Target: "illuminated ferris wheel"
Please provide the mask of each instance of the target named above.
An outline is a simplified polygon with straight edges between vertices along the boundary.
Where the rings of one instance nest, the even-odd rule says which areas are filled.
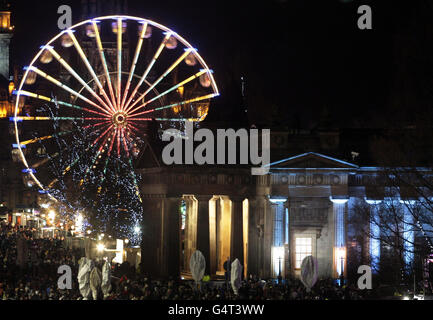
[[[59,161],[58,168],[63,176],[68,175],[84,156],[90,159],[80,171],[82,184],[93,170],[98,172],[100,188],[111,159],[122,158],[130,162],[140,153],[142,138],[149,123],[158,123],[161,127],[176,126],[187,120],[197,122],[203,121],[208,113],[211,99],[219,95],[218,89],[211,71],[196,49],[177,33],[162,25],[146,19],[128,16],[105,16],[81,22],[61,32],[44,45],[25,69],[23,79],[15,92],[16,98],[15,111],[13,119],[16,139],[15,151],[25,166],[24,171],[28,177],[29,185],[35,185],[52,198],[50,191],[58,181],[58,177],[52,176],[42,168],[49,162],[62,156],[62,146],[56,140],[62,137],[65,147],[77,144],[75,132],[81,130],[90,141],[81,151]]]

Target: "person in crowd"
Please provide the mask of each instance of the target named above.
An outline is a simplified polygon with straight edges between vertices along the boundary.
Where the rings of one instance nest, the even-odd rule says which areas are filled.
[[[323,279],[318,281],[309,293],[299,279],[285,279],[285,281],[263,280],[255,275],[251,275],[243,280],[236,296],[233,291],[231,285],[227,285],[230,271],[230,258],[225,262],[226,276],[226,281],[205,282],[199,292],[192,281],[185,281],[170,279],[152,279],[127,262],[122,264],[112,263],[112,290],[106,300],[249,300],[253,301],[270,300],[334,300],[338,299],[355,300],[369,298],[367,290],[360,290],[355,286],[340,287],[331,279]],[[0,227],[0,300],[82,300],[77,281],[78,269],[78,262],[82,255],[80,250],[68,249],[63,239],[51,238],[37,238],[33,236],[36,232],[26,227],[11,226],[8,222],[1,222]],[[60,265],[67,265],[71,266],[73,276],[72,289],[59,290],[57,283],[58,277],[57,270]]]

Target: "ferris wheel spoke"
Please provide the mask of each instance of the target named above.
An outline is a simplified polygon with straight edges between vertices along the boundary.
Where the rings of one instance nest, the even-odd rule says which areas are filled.
[[[208,72],[208,71],[204,69],[189,78],[188,78],[176,85],[162,93],[155,97],[147,101],[146,101],[141,105],[137,107],[128,113],[132,114],[136,111],[140,109],[162,97],[175,90],[196,79],[202,75]]]
[[[106,117],[108,115],[83,107],[82,107],[65,102],[61,101],[41,95],[27,91],[23,90],[19,90],[21,91],[13,91],[13,94],[18,96],[21,95],[28,96],[37,99],[45,101],[50,102],[57,105],[61,105],[79,110],[85,111],[96,114],[101,115]]]
[[[132,145],[133,143],[133,141],[131,137],[130,138],[130,133],[129,130],[126,134],[125,132],[125,137],[126,143]],[[127,128],[124,130],[127,131]]]
[[[32,116],[27,117],[21,116],[17,116],[19,117],[12,117],[11,120],[18,121],[43,121],[47,120],[56,121],[110,121],[105,118],[87,117],[30,117]]]
[[[107,119],[105,118],[88,117],[87,117],[83,118],[81,118],[85,121],[107,121]]]
[[[95,146],[99,140],[103,138],[113,127],[112,123],[101,135],[97,137],[93,143],[92,142],[91,146]],[[102,145],[103,147],[103,144]]]
[[[123,19],[119,18],[117,20],[117,71],[117,103],[118,109],[121,108],[121,84],[122,64],[122,35],[123,31],[122,20]]]
[[[116,130],[113,130],[113,132],[109,148],[107,155],[109,157],[111,154],[115,139],[116,131],[118,129],[114,129]]]
[[[102,64],[104,69],[106,80],[107,81],[110,94],[111,98],[111,101],[115,102],[116,101],[113,88],[111,81],[111,76],[110,78],[108,67],[105,56],[99,31],[96,21],[92,21],[92,22],[94,29],[96,41]],[[117,105],[115,109],[119,109]]]
[[[42,141],[47,140],[58,137],[66,135],[72,133],[77,130],[73,130],[71,131],[65,131],[61,132],[46,136],[34,138],[32,139],[20,142],[21,145],[27,145]]]
[[[81,46],[75,36],[72,30],[67,30],[67,32],[69,36],[72,40],[76,49],[85,65],[88,70],[93,78],[103,96],[114,112],[115,109],[113,105],[113,104],[108,97],[99,79],[88,60]],[[106,105],[99,96],[95,93],[96,94],[95,98],[97,98],[99,102],[105,105],[106,107]]]
[[[45,158],[38,162],[37,162],[30,167],[35,168],[37,168],[41,166],[42,166],[49,161],[54,158],[56,158],[61,154],[58,152],[50,156],[48,156]]]
[[[48,120],[53,121],[81,121],[102,119],[106,119],[104,118],[95,118],[75,117],[38,117],[25,116],[27,117],[21,116],[19,116],[11,118],[17,121],[44,121]]]
[[[127,127],[138,134],[140,134],[140,130],[136,127],[130,122],[128,122]]]
[[[129,151],[127,146],[126,137],[124,132],[124,128],[122,128],[121,131],[121,138],[123,145],[123,147],[126,153],[127,157],[129,157]]]
[[[148,121],[157,120],[154,118],[128,118],[128,121],[132,122],[137,121]]]
[[[165,106],[160,107],[134,114],[129,116],[131,120],[134,120],[136,116],[151,113],[162,110],[176,107],[178,106],[196,102],[210,99],[218,95],[219,94],[210,94],[208,95],[207,95],[191,99],[176,103]]]
[[[81,77],[81,76],[76,73],[73,69],[52,47],[48,46],[46,48],[50,51],[55,58],[72,76],[83,85],[83,86],[96,100],[110,112],[110,108],[99,96]],[[99,78],[98,80],[96,76],[96,78],[99,83]],[[106,91],[102,91],[103,94]],[[112,108],[111,106],[111,110],[115,110]],[[94,104],[93,101],[92,104]]]
[[[121,132],[120,132],[121,130],[120,129],[116,129],[116,133],[117,149],[117,154],[119,158],[120,156],[120,143],[121,145],[120,140]]]
[[[141,95],[140,95],[138,99],[128,107],[126,108],[125,112],[127,112],[130,110],[138,103],[153,89],[169,74],[188,56],[193,49],[188,48],[160,77]]]
[[[125,88],[121,105],[120,110],[123,110],[124,105],[128,94],[133,76],[134,75],[139,56],[140,56],[142,46],[146,33],[148,25],[147,21],[143,23],[143,26],[140,34],[139,39],[134,56],[130,71],[127,82]]]
[[[163,40],[155,54],[139,81],[137,85],[131,94],[131,95],[128,100],[124,107],[124,109],[126,109],[136,94],[148,75],[150,71],[162,52],[168,40],[171,36],[171,32],[167,32],[166,35]]]
[[[99,148],[92,160],[91,163],[87,168],[83,177],[80,182],[80,187],[84,182],[88,174],[92,169],[95,165],[96,161],[100,155],[104,147],[106,142],[108,139],[109,135],[107,135],[104,139],[104,141]]]
[[[141,131],[133,125],[130,123],[132,122],[128,122],[128,127],[132,127],[130,128],[138,133]]]
[[[107,122],[112,122],[109,120],[104,120],[106,121],[99,122],[95,124],[88,125],[83,127],[83,129],[87,129],[92,127],[93,128],[98,127],[105,124],[105,126]]]
[[[48,189],[52,188],[55,184],[56,183],[60,181],[58,180],[60,179],[56,178],[54,179],[49,183],[47,187]]]
[[[168,122],[184,122],[188,121],[193,122],[200,122],[201,120],[201,118],[180,118],[182,119],[176,118],[155,118],[155,120],[163,122],[167,121]]]
[[[162,122],[183,122],[187,121],[196,122],[200,122],[201,120],[201,118],[135,118],[130,120],[131,121],[152,121],[154,120]]]
[[[53,83],[59,87],[72,94],[73,95],[90,104],[109,115],[110,113],[106,110],[87,98],[82,95],[64,84],[41,70],[33,66],[27,68],[32,71],[33,71],[44,78]]]

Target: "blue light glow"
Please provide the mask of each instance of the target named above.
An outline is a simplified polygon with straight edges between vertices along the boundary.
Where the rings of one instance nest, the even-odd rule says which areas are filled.
[[[415,232],[414,232],[412,224],[414,223],[414,218],[412,214],[409,209],[406,206],[404,209],[404,222],[403,227],[404,233],[403,231],[404,247],[404,258],[406,266],[407,267],[408,267],[413,263],[414,259],[414,248]]]
[[[348,202],[348,199],[335,199],[331,197],[333,196],[330,196],[330,201],[334,203],[335,204],[344,204]]]
[[[381,250],[380,235],[380,227],[378,219],[379,219],[377,212],[377,208],[372,207],[370,213],[371,217],[370,218],[370,231],[371,235],[370,240],[370,251],[371,265],[373,273],[377,273],[379,269],[380,257]]]
[[[285,244],[289,244],[289,212],[287,207],[285,210],[285,219],[286,217],[285,226]]]
[[[364,198],[367,204],[372,205],[377,205],[381,203],[383,201],[381,200],[375,200]]]
[[[335,247],[334,252],[336,269],[338,276],[342,275],[344,272],[344,262],[346,257],[345,238],[345,205],[348,201],[348,199],[334,199],[333,200],[331,196],[330,199],[333,203],[333,208],[335,231]]]
[[[31,173],[35,174],[36,172],[36,170],[31,168],[26,168],[28,169],[23,169],[22,172],[25,173]]]
[[[283,203],[287,201],[286,199],[270,199],[269,201],[272,203],[278,204],[279,203]]]
[[[285,199],[276,199],[278,200],[274,203],[277,205],[275,209],[274,224],[273,246],[280,247],[284,244],[285,229],[284,220],[285,213],[285,209],[283,203],[287,200]]]

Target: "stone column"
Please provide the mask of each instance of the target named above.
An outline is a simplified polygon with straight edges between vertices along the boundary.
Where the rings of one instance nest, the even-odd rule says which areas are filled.
[[[170,197],[164,199],[164,203],[162,214],[163,214],[162,221],[162,236],[163,244],[161,254],[161,263],[160,267],[162,275],[166,277],[172,277],[176,279],[180,278],[180,211],[181,197]]]
[[[272,256],[271,251],[273,236],[273,214],[271,206],[271,202],[267,198],[263,198],[263,207],[259,210],[261,210],[261,219],[263,227],[263,237],[261,241],[261,272],[260,276],[263,278],[270,278],[272,275],[271,268]]]
[[[284,231],[285,235],[284,254],[284,274],[286,278],[290,273],[291,271],[291,255],[290,244],[291,246],[290,240],[291,234],[290,230],[291,226],[290,219],[290,213],[289,206],[290,208],[289,200],[287,200],[284,205]]]
[[[217,224],[217,219],[219,207],[218,202],[220,201],[218,197],[214,197],[210,200],[209,227],[210,249],[210,273],[211,277],[216,276],[217,266],[217,229],[218,231]]]
[[[248,243],[248,271],[247,269],[248,274],[259,275],[259,244],[261,232],[260,220],[259,201],[255,198],[249,200],[249,212]]]
[[[232,204],[232,209],[231,232],[231,260],[232,262],[237,258],[242,265],[244,265],[244,257],[243,234],[243,202],[244,198],[239,197],[231,198]]]
[[[161,264],[161,246],[162,242],[161,233],[162,218],[163,198],[165,196],[159,195],[142,195],[143,202],[142,237],[141,249],[142,253],[141,258],[141,270],[144,274],[154,276],[160,276],[159,267]]]
[[[336,199],[329,197],[333,204],[334,235],[334,261],[335,271],[338,278],[343,274],[344,275],[346,267],[347,261],[346,235],[345,214],[346,203],[348,202],[348,199]]]
[[[190,272],[189,261],[190,263],[190,258],[192,254],[197,248],[197,212],[196,201],[194,196],[190,196],[186,195],[183,198],[186,203],[186,216],[185,233],[185,237],[184,260],[183,262],[184,266],[184,272]]]
[[[366,202],[370,205],[370,209],[369,234],[370,235],[369,240],[369,256],[371,264],[372,272],[376,274],[379,270],[380,260],[380,249],[381,245],[380,238],[380,217],[378,213],[378,205],[383,201],[379,200],[367,200],[366,198]]]
[[[209,201],[213,196],[204,195],[195,196],[198,202],[197,209],[197,250],[201,251],[206,259],[206,269],[205,274],[208,275],[210,274],[210,238],[209,233],[210,229],[209,222]]]
[[[272,247],[278,248],[282,248],[283,251],[285,247],[285,204],[288,198],[280,198],[276,199],[270,199],[271,206],[273,230],[272,235]],[[286,256],[285,251],[281,252],[281,249],[277,249],[280,251],[271,251],[272,259],[271,263],[272,267],[272,276],[276,278],[279,276],[280,270],[280,264],[281,266],[281,274],[284,278],[285,274],[284,271],[285,267],[284,263]]]

